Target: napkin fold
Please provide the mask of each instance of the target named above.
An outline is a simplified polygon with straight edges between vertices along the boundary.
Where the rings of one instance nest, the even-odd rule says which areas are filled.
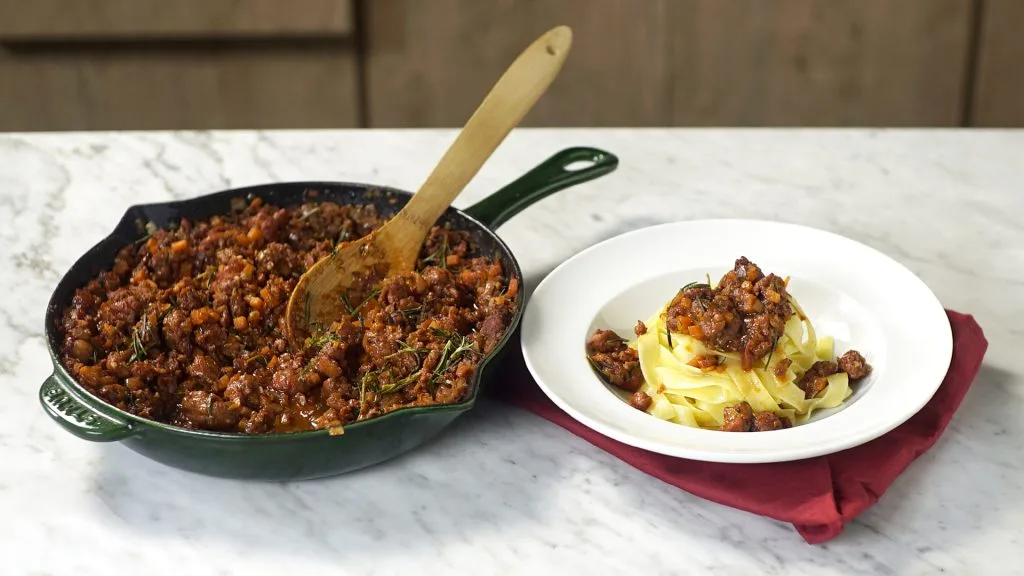
[[[511,343],[502,374],[490,390],[499,399],[532,412],[560,426],[640,470],[695,495],[725,505],[793,524],[808,543],[824,543],[840,534],[844,526],[876,502],[896,478],[918,457],[930,448],[944,431],[979,371],[988,343],[981,328],[972,316],[947,310],[953,336],[953,355],[947,375],[936,393],[924,408],[900,426],[876,440],[836,453],[804,460],[765,464],[731,464],[696,461],[667,456],[626,445],[595,432],[559,409],[536,385],[525,366],[517,337]]]

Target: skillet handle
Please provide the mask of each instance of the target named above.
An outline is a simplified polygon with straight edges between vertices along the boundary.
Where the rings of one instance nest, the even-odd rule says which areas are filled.
[[[560,151],[533,169],[483,200],[464,210],[468,214],[489,228],[495,229],[526,208],[538,201],[556,192],[580,183],[586,182],[614,171],[619,161],[615,155],[598,149],[585,147],[574,147]],[[583,166],[572,166],[581,162]]]
[[[101,442],[118,441],[136,433],[132,425],[102,413],[91,407],[75,395],[61,376],[52,373],[44,382],[40,389],[39,398],[48,415],[63,428],[75,436],[87,440]]]

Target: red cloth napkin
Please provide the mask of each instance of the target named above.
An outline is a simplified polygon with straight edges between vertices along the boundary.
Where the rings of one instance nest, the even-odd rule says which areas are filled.
[[[629,446],[599,434],[573,419],[551,402],[535,384],[524,364],[517,339],[511,342],[503,373],[491,391],[499,399],[528,410],[564,428],[640,470],[693,494],[721,504],[792,523],[808,543],[822,543],[842,533],[844,525],[873,505],[910,463],[931,447],[946,428],[979,370],[988,344],[981,328],[971,316],[947,310],[953,333],[953,354],[949,370],[940,388],[924,408],[902,425],[878,439],[838,453],[804,460],[769,464],[730,464],[695,461],[667,456]]]

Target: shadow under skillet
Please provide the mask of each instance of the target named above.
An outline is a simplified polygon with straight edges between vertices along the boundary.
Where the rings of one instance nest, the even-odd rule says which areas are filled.
[[[444,541],[469,541],[480,535],[514,532],[536,523],[544,524],[546,515],[554,508],[552,481],[560,476],[558,458],[532,457],[528,446],[509,450],[502,446],[519,441],[503,433],[517,428],[511,420],[523,416],[506,410],[483,409],[466,414],[439,438],[394,460],[341,476],[294,483],[269,483],[207,477],[162,466],[118,445],[105,446],[104,462],[93,482],[93,491],[130,531],[156,538],[183,536],[195,541],[221,541],[240,555],[262,550],[299,557],[347,558],[355,562],[373,560],[400,550],[414,554],[419,547],[431,555]]]

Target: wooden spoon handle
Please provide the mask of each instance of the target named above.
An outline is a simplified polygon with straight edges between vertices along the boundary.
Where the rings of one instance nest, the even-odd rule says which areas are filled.
[[[566,26],[559,26],[548,31],[526,48],[504,73],[467,122],[459,135],[421,187],[399,214],[380,230],[393,254],[411,254],[414,260],[429,229],[451,204],[504,139],[519,123],[543,94],[558,74],[570,50],[572,39],[571,29]],[[413,262],[409,262],[405,267],[411,270]]]

